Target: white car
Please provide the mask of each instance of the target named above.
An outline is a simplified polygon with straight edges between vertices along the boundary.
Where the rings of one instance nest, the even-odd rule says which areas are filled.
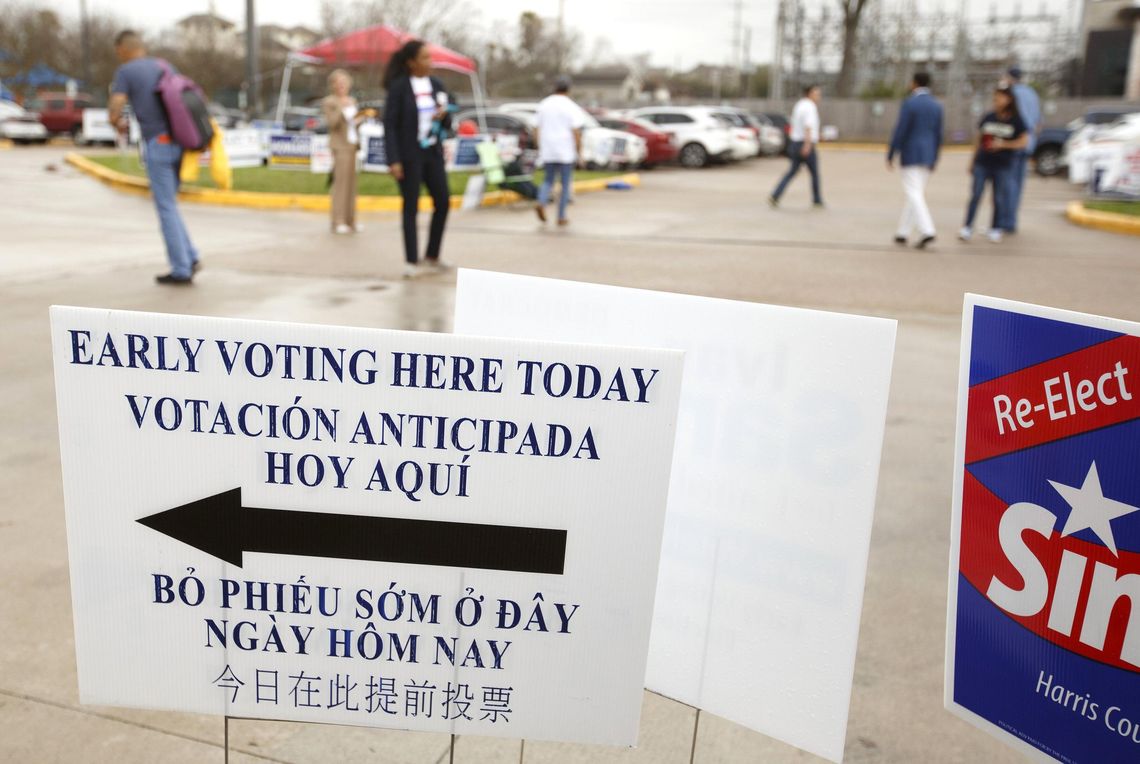
[[[751,128],[758,139],[759,145],[758,156],[772,156],[782,153],[785,141],[785,137],[781,129],[777,127],[766,117],[757,115],[740,108],[728,106],[721,106],[720,111],[731,117],[737,126]]]
[[[591,168],[604,167],[617,167],[622,168],[633,167],[643,162],[648,154],[646,142],[641,138],[631,133],[604,127],[589,113],[582,109],[583,125],[581,162]],[[522,120],[534,130],[537,126],[537,113],[539,104],[526,102],[502,104],[498,110]]]
[[[734,156],[733,134],[723,121],[714,116],[713,110],[707,107],[646,107],[630,111],[629,117],[644,119],[653,123],[660,129],[673,135],[679,148],[679,162],[686,167],[702,167],[714,161],[725,161]]]
[[[1136,182],[1133,178],[1132,163],[1140,143],[1140,113],[1122,114],[1119,119],[1109,124],[1087,124],[1075,132],[1066,143],[1065,150],[1071,183],[1092,184],[1094,193],[1113,191],[1126,191],[1127,195],[1134,195]]]
[[[0,101],[0,138],[8,139],[18,144],[39,143],[46,143],[49,137],[47,129],[40,121],[37,115],[24,109],[16,103],[9,101]]]
[[[715,117],[725,123],[732,135],[732,153],[733,159],[741,160],[758,157],[762,149],[759,137],[759,126],[753,125],[746,113],[724,107],[714,108],[713,113]]]

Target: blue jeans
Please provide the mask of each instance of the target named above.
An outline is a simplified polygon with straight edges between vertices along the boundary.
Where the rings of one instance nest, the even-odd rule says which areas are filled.
[[[198,261],[198,253],[191,242],[177,207],[176,197],[179,185],[179,175],[182,157],[182,148],[173,142],[160,143],[157,138],[150,138],[146,144],[146,169],[166,248],[172,275],[179,277],[191,277],[193,264]]]
[[[1024,183],[1026,177],[1029,160],[1029,153],[1022,151],[1017,151],[1014,155],[1010,169],[1006,187],[1006,195],[1003,214],[998,220],[997,227],[1008,232],[1016,232],[1018,225],[1018,216]]]
[[[971,196],[968,205],[965,223],[966,227],[972,228],[979,204],[985,190],[986,182],[990,183],[992,187],[993,207],[992,229],[1000,229],[1006,213],[1006,206],[1009,200],[1009,192],[1008,188],[1011,171],[1009,167],[986,165],[976,161],[973,167]]]
[[[813,204],[822,204],[820,188],[817,154],[814,145],[807,157],[800,156],[804,142],[790,142],[788,148],[788,152],[791,162],[789,169],[772,193],[772,197],[777,200],[781,197],[790,181],[798,172],[802,164],[806,165],[811,176]]]
[[[571,195],[571,189],[573,165],[569,163],[549,163],[544,163],[544,180],[539,192],[538,202],[544,206],[550,202],[556,175],[560,178],[561,186],[558,213],[558,219],[563,220],[567,219],[566,211]]]

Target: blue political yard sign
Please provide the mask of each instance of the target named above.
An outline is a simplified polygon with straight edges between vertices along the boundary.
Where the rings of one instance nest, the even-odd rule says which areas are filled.
[[[945,703],[949,710],[1038,760],[1096,764],[1140,761],[1140,329],[1138,324],[970,295],[965,302],[951,549]]]

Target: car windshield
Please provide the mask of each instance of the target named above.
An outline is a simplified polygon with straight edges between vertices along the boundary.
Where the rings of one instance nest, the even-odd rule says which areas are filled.
[[[723,125],[729,127],[733,127],[738,126],[738,123],[729,116],[722,113],[714,113],[712,116]]]

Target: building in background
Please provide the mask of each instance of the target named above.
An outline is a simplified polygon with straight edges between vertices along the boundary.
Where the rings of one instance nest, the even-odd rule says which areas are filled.
[[[1081,47],[1083,55],[1079,85],[1080,96],[1123,96],[1131,100],[1140,99],[1140,0],[1091,0],[1085,2],[1081,28]]]

